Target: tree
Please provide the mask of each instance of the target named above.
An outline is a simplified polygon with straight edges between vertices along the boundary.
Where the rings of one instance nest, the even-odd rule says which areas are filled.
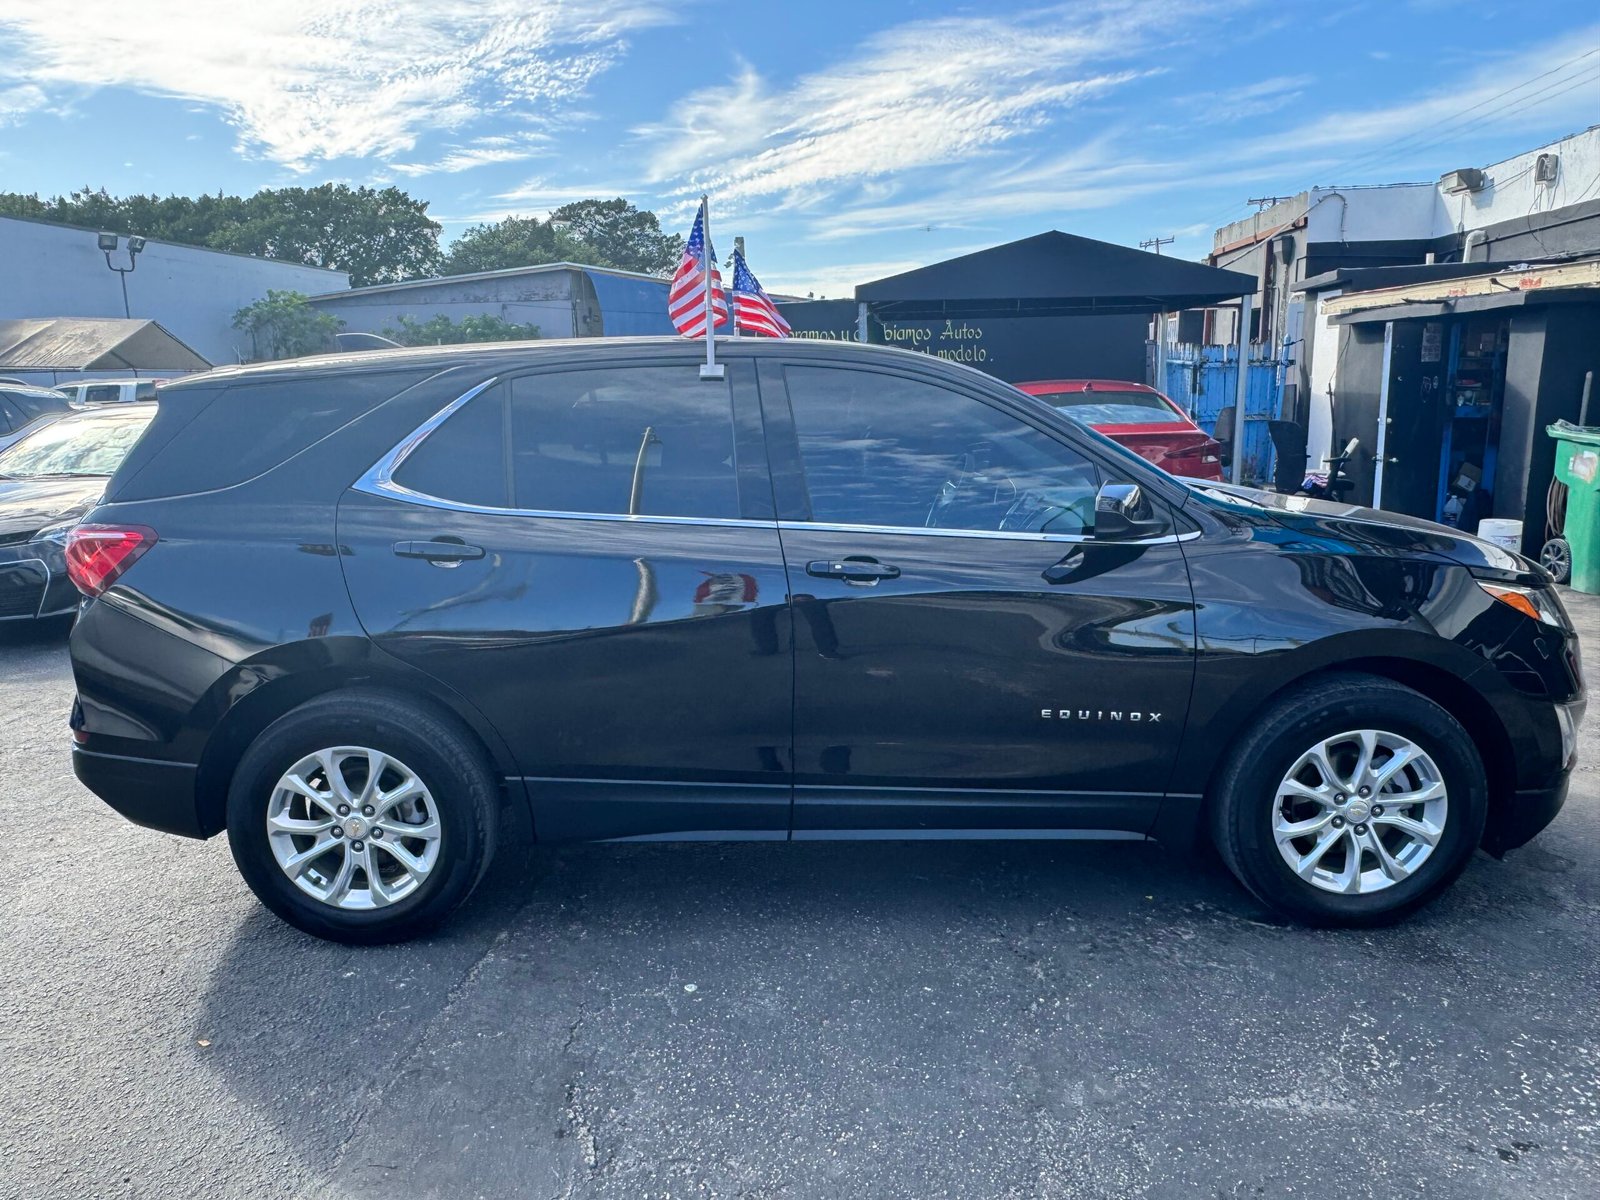
[[[526,340],[537,339],[540,335],[539,326],[532,324],[517,324],[490,314],[466,315],[458,324],[442,313],[422,322],[406,314],[398,316],[398,327],[385,328],[383,335],[406,346],[439,345]]]
[[[269,290],[265,298],[237,311],[233,321],[234,328],[249,332],[252,342],[252,360],[257,361],[298,357],[321,352],[332,347],[334,335],[343,324],[342,320],[313,308],[304,294],[292,291]]]
[[[682,253],[683,239],[678,235],[663,235],[656,215],[619,198],[613,200],[587,199],[560,207],[545,222],[535,217],[514,216],[470,228],[450,246],[443,268],[446,274],[462,274],[568,261],[664,275],[675,269]]]
[[[436,273],[442,260],[438,243],[441,226],[427,216],[427,204],[394,187],[379,189],[328,184],[312,188],[266,189],[248,197],[218,195],[197,197],[139,195],[117,198],[102,189],[85,188],[43,201],[36,195],[0,193],[0,214],[55,221],[85,228],[270,257],[347,271],[356,286],[401,280]]]
[[[348,271],[354,286],[398,281],[437,273],[441,260],[438,243],[441,226],[427,216],[427,202],[416,200],[397,188],[350,187],[344,184],[326,184],[311,188],[268,189],[246,199],[243,220],[225,227],[207,244],[222,249]]]
[[[682,254],[683,238],[677,234],[663,234],[656,213],[639,209],[621,197],[610,200],[588,199],[561,206],[551,214],[550,223],[592,249],[595,257],[586,260],[622,269],[665,276],[676,269]]]
[[[530,217],[511,216],[500,221],[473,226],[452,243],[443,263],[443,274],[464,274],[567,261],[585,261],[590,248],[553,224]]]

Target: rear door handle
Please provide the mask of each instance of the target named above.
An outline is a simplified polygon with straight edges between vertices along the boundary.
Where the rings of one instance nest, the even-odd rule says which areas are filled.
[[[898,567],[880,562],[869,557],[848,557],[840,559],[811,561],[807,565],[807,573],[812,576],[840,578],[853,582],[869,583],[884,579],[896,579],[901,573]]]
[[[393,553],[399,557],[416,558],[435,563],[458,563],[464,561],[485,558],[485,550],[481,547],[453,541],[432,540],[428,541],[401,541],[393,544]]]

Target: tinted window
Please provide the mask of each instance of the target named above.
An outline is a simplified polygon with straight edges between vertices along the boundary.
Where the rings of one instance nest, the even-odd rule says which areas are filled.
[[[68,403],[65,397],[55,393],[44,391],[12,391],[4,394],[4,399],[13,407],[13,411],[20,411],[26,423],[41,415],[67,411]]]
[[[694,366],[674,365],[575,371],[518,378],[511,383],[511,427],[515,507],[545,511],[734,518],[740,515],[729,382],[701,380]]]
[[[1090,529],[1099,474],[1093,465],[1070,448],[987,404],[922,381],[844,368],[789,366],[784,370],[815,522],[905,527],[1078,534]]]
[[[4,396],[0,394],[0,433],[5,433],[21,427],[25,423],[14,407]]]
[[[125,478],[118,478],[110,493],[119,501],[207,491],[236,485],[270,470],[433,373],[428,370],[358,373],[350,372],[235,384],[220,390],[190,386],[164,390],[151,440],[156,444],[134,455]]]
[[[94,404],[115,403],[120,401],[122,397],[120,385],[100,385],[86,387],[83,392],[83,403]]]
[[[418,446],[395,471],[394,482],[424,494],[462,503],[501,508],[512,506],[508,485],[505,386],[497,386],[479,395],[456,412]]]
[[[1157,393],[1132,390],[1120,391],[1094,389],[1082,391],[1039,394],[1038,398],[1056,407],[1075,419],[1090,425],[1181,423],[1185,419]]]

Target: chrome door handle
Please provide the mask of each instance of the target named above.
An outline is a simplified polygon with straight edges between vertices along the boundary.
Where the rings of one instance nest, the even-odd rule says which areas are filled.
[[[393,544],[393,553],[400,557],[421,559],[432,563],[449,564],[485,558],[484,548],[453,541],[433,540],[429,541],[401,541]]]
[[[880,580],[898,578],[901,572],[897,567],[879,562],[869,557],[848,557],[840,559],[811,561],[807,565],[807,574],[818,577],[841,578],[851,582],[875,583]]]

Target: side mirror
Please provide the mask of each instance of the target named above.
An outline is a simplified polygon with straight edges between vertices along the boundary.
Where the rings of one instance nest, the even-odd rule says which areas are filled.
[[[1137,484],[1112,482],[1103,484],[1096,495],[1093,535],[1098,539],[1113,540],[1158,536],[1166,531],[1166,524],[1155,512],[1149,500]]]

